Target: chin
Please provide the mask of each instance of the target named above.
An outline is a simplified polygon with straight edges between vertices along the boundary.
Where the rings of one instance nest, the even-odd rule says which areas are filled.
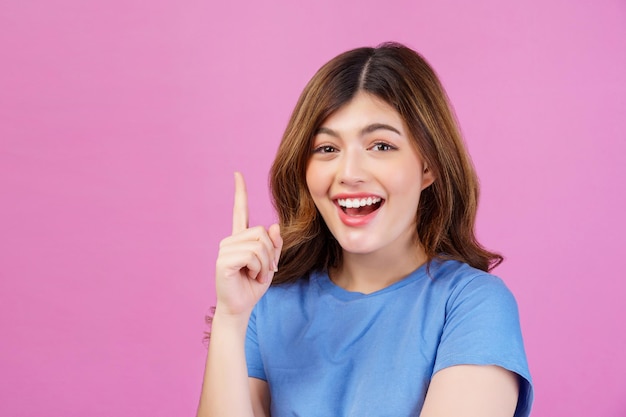
[[[338,241],[341,247],[343,252],[353,254],[368,254],[373,252],[377,249],[370,245],[365,242],[346,242]]]

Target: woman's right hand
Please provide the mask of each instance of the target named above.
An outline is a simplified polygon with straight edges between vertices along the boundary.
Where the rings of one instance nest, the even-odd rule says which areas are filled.
[[[247,194],[243,177],[241,173],[235,172],[235,195],[234,202],[232,235],[221,241],[218,257],[216,263],[216,283],[217,301],[216,314],[226,314],[236,316],[249,315],[253,307],[267,290],[276,271],[283,243],[278,224],[274,224],[267,229],[261,226],[248,228],[248,211]]]

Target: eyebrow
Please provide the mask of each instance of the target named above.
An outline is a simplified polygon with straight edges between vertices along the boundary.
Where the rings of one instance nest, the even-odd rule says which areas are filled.
[[[392,126],[382,123],[375,123],[367,126],[360,130],[360,136],[368,134],[378,130],[387,130],[395,133],[401,135],[400,131]],[[329,128],[325,127],[319,127],[314,135],[321,134],[326,134],[335,137],[339,138],[341,136],[337,132]]]

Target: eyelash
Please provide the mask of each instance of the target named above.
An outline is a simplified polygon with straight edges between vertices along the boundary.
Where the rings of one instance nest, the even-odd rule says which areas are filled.
[[[313,150],[313,153],[324,153],[322,154],[329,153],[333,153],[337,151],[338,150],[334,147],[330,145],[321,145]]]
[[[369,149],[376,151],[385,152],[396,150],[398,148],[386,142],[380,141],[373,144]],[[334,146],[330,145],[322,145],[313,149],[313,153],[319,153],[323,154],[334,153],[338,151]],[[386,149],[379,149],[383,147]]]
[[[394,150],[398,149],[396,147],[386,142],[380,141],[375,143],[374,144],[370,149],[384,152]],[[386,147],[386,149],[380,149],[380,147]]]

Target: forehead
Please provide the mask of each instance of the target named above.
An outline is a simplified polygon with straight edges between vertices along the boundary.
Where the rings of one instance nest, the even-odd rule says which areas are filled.
[[[359,92],[350,101],[345,104],[323,121],[321,127],[327,128],[338,131],[344,131],[359,130],[368,125],[375,123],[386,124],[394,127],[403,134],[406,132],[405,123],[401,116],[390,104],[378,97],[365,92]]]

